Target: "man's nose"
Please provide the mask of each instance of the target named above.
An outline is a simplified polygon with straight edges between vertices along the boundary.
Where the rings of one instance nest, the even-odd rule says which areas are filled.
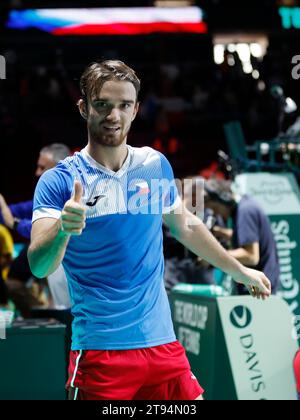
[[[114,107],[113,109],[112,107],[106,118],[112,121],[119,121],[120,116],[120,112],[119,112],[118,108]]]

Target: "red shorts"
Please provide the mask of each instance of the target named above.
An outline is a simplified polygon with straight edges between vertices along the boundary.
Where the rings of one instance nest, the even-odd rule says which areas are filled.
[[[70,354],[69,377],[67,385],[71,399],[88,400],[194,400],[204,392],[192,372],[183,346],[177,341],[172,343],[151,348],[127,350],[73,351]]]

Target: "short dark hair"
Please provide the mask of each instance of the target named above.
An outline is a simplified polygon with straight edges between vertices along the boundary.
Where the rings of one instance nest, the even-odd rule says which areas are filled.
[[[232,190],[232,185],[230,181],[220,180],[215,179],[211,179],[205,182],[205,202],[211,201],[215,201],[230,207],[234,206],[236,201],[234,194]]]
[[[111,80],[128,81],[134,85],[136,92],[137,99],[140,91],[141,83],[134,70],[128,66],[124,62],[117,60],[108,60],[100,62],[94,62],[89,65],[85,70],[81,77],[80,82],[80,87],[82,98],[86,105],[88,105],[88,99],[94,94],[100,90],[105,82]]]

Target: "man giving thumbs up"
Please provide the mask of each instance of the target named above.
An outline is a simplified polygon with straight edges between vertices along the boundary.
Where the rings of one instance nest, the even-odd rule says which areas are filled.
[[[60,218],[56,221],[56,213],[54,210],[49,217],[41,217],[39,223],[33,224],[31,238],[35,238],[29,249],[29,263],[36,276],[41,278],[46,277],[51,274],[57,269],[64,257],[69,240],[71,236],[80,236],[86,225],[85,207],[81,203],[83,192],[83,188],[80,181],[75,181],[73,185],[73,194],[63,207]]]
[[[126,400],[140,399],[149,400],[186,400],[201,399],[203,390],[192,372],[183,347],[176,339],[173,327],[170,308],[163,281],[164,263],[162,243],[162,219],[167,224],[176,238],[197,255],[216,265],[235,279],[247,285],[253,296],[264,299],[270,295],[270,282],[263,274],[246,268],[228,254],[207,230],[203,224],[184,207],[177,190],[171,165],[163,155],[148,147],[137,148],[127,145],[127,138],[131,125],[137,114],[139,106],[138,97],[140,82],[133,70],[119,60],[90,64],[81,78],[82,99],[78,102],[79,112],[87,122],[88,143],[85,149],[60,163],[56,168],[45,173],[38,184],[35,194],[32,239],[28,255],[32,271],[39,277],[48,276],[62,261],[67,277],[73,303],[72,312],[74,317],[68,386],[73,399]],[[198,225],[190,229],[188,222],[193,216]],[[162,185],[158,195],[155,182]]]
[[[86,219],[85,212],[85,208],[81,202],[83,193],[83,189],[82,185],[79,181],[75,181],[74,186],[74,192],[70,200],[67,201],[63,209],[61,219],[61,229],[65,234],[72,235],[81,235],[83,230],[86,225],[85,223]]]

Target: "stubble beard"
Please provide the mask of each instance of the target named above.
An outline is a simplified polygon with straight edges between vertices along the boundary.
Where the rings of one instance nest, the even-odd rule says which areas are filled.
[[[115,135],[106,134],[102,132],[101,127],[102,126],[96,126],[92,124],[89,124],[88,127],[90,139],[94,144],[97,144],[106,147],[114,147],[114,148],[118,147],[126,141],[130,126],[124,133],[124,130],[120,129],[118,133]]]

